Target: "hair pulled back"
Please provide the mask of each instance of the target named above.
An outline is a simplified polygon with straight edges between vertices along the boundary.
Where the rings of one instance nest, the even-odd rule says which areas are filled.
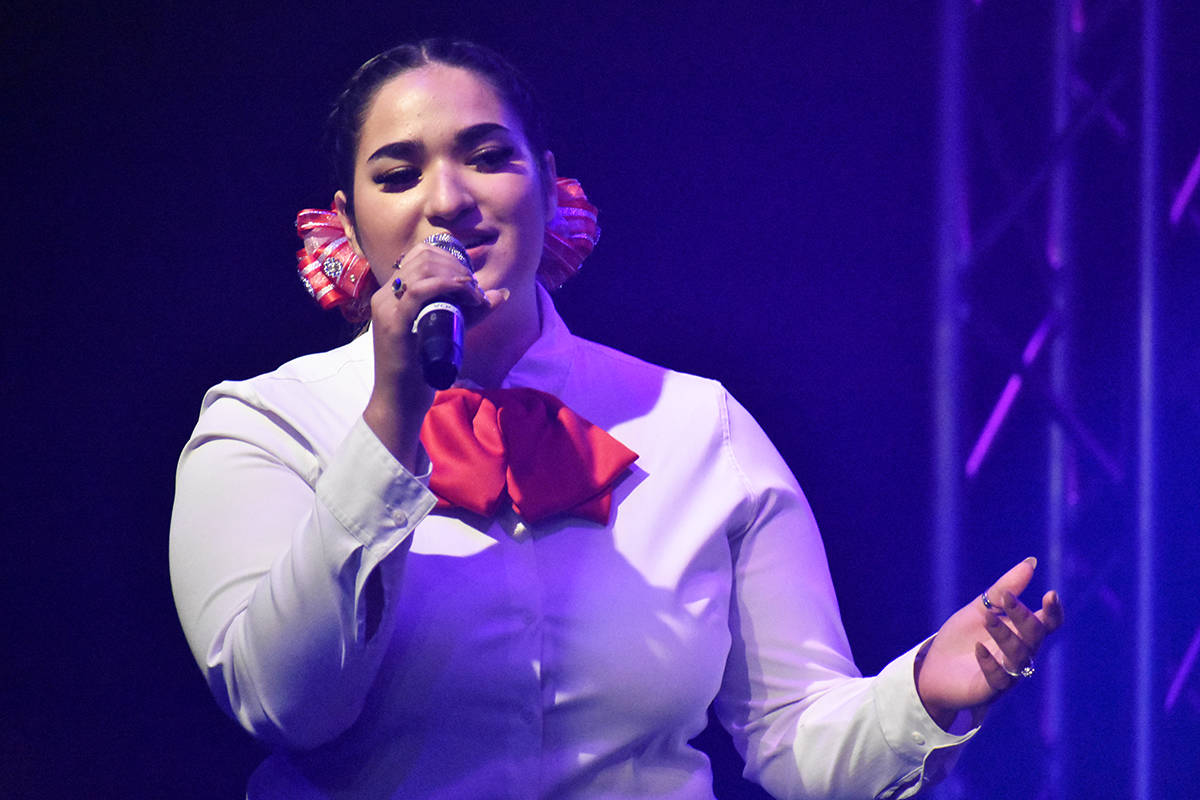
[[[403,44],[385,51],[368,60],[354,73],[336,102],[327,122],[327,135],[337,187],[344,192],[352,212],[355,162],[360,135],[371,102],[383,83],[407,71],[436,63],[468,70],[487,82],[519,120],[532,153],[538,158],[539,173],[544,172],[540,157],[548,148],[543,120],[530,84],[510,63],[489,48],[464,40],[432,38],[415,43]]]

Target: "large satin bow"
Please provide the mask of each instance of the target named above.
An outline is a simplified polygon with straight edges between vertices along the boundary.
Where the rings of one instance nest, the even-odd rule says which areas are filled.
[[[532,523],[563,512],[606,525],[610,514],[612,488],[638,456],[610,435],[577,414],[552,395],[528,388],[475,390],[454,388],[438,392],[422,426],[421,440],[433,464],[430,488],[438,497],[438,508],[460,507],[484,516],[494,516],[506,496],[522,519]]]

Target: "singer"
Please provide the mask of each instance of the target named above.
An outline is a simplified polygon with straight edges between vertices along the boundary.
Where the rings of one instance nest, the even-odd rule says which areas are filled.
[[[872,677],[862,677],[851,659],[816,523],[798,484],[752,417],[715,381],[663,369],[570,334],[549,295],[596,243],[593,210],[576,184],[560,179],[528,86],[503,59],[475,44],[432,39],[374,56],[353,75],[329,119],[339,187],[331,210],[302,213],[301,273],[317,300],[369,325],[344,347],[297,359],[264,376],[212,388],[179,463],[169,548],[176,607],[192,650],[218,703],[272,752],[249,781],[250,800],[325,798],[713,798],[708,758],[687,743],[704,728],[710,703],[746,760],[746,775],[780,798],[908,797],[942,778],[993,702],[1035,672],[1034,654],[1064,614],[1054,591],[1028,609],[1018,598],[1033,576],[1034,559],[1018,563],[972,598],[937,631]],[[466,322],[461,369],[451,389],[435,393],[424,373],[413,323],[433,301],[452,302]],[[456,238],[469,263],[430,236]]]

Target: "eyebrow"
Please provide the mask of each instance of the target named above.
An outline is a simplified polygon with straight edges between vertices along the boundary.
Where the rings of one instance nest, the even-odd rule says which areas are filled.
[[[466,150],[498,132],[509,132],[508,128],[498,123],[490,122],[484,122],[464,128],[455,135],[454,145],[456,150]],[[415,160],[424,150],[423,145],[418,142],[410,140],[403,140],[382,145],[367,158],[368,163],[377,159],[388,157],[400,160]]]

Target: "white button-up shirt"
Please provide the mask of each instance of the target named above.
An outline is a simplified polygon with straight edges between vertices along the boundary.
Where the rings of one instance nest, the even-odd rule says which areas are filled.
[[[640,455],[618,486],[608,526],[566,516],[530,525],[508,510],[489,520],[466,513],[434,513],[427,480],[403,470],[360,419],[374,378],[370,335],[329,352],[296,359],[268,375],[213,387],[180,461],[171,535],[171,572],[178,611],[192,649],[219,703],[274,751],[250,780],[249,798],[712,798],[710,764],[687,742],[704,728],[710,701],[747,761],[746,773],[778,797],[904,797],[941,776],[965,737],[946,734],[925,714],[914,688],[912,651],[872,678],[861,678],[851,659],[815,520],[792,475],[754,420],[715,382],[662,369],[571,335],[543,293],[543,333],[503,383],[548,391]]]

